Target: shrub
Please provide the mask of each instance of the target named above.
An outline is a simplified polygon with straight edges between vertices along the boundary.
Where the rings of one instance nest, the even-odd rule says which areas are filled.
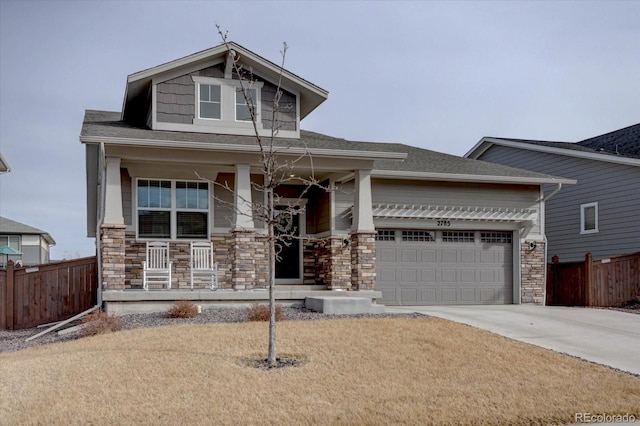
[[[268,305],[253,303],[247,310],[247,316],[249,321],[269,321],[270,311]],[[282,307],[280,305],[276,305],[275,310],[275,316],[277,322],[283,319]]]
[[[83,327],[81,329],[81,335],[84,337],[108,333],[120,330],[124,327],[123,321],[120,318],[113,314],[110,315],[102,310],[97,310],[86,316],[82,319],[81,323]]]
[[[192,301],[186,300],[177,300],[172,306],[168,312],[168,317],[173,318],[192,318],[196,316],[198,312],[197,307]]]

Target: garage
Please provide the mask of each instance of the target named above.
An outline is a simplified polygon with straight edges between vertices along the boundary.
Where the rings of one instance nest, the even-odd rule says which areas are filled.
[[[453,231],[410,229],[379,229],[376,238],[377,285],[383,296],[383,304],[388,305],[494,304],[513,304],[513,231],[459,230]]]

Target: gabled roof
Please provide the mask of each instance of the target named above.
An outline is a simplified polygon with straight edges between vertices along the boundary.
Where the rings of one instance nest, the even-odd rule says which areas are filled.
[[[276,146],[287,147],[287,152],[292,152],[296,149],[309,151],[313,156],[334,157],[350,157],[374,160],[373,176],[398,179],[415,179],[472,182],[486,182],[526,184],[561,183],[574,184],[574,180],[556,177],[545,174],[518,169],[482,161],[469,159],[397,143],[357,142],[302,130],[299,139],[276,139]],[[98,143],[143,146],[182,148],[236,152],[250,152],[258,150],[254,137],[248,136],[153,130],[138,127],[120,120],[119,112],[86,110],[80,140],[84,143]]]
[[[491,137],[484,137],[464,155],[468,158],[477,159],[493,145],[497,145],[526,150],[600,161],[630,165],[640,166],[640,155],[636,152],[640,151],[640,124],[638,124],[613,132],[576,143]],[[616,154],[615,148],[617,143],[618,149]]]
[[[238,60],[247,68],[251,68],[253,73],[271,81],[277,84],[281,70],[280,66],[245,48],[234,42],[229,42],[160,65],[128,75],[122,114],[122,116],[126,121],[131,111],[137,107],[137,103],[149,96],[151,84],[154,79],[162,79],[162,76],[182,71],[186,74],[210,65],[215,62],[223,62],[231,48],[238,56]],[[329,96],[327,91],[283,68],[282,73],[282,87],[300,93],[300,119],[304,118],[324,101]]]
[[[577,143],[578,145],[596,150],[597,151],[636,158],[640,158],[640,123],[618,130],[609,133],[584,140]]]
[[[0,173],[6,173],[11,171],[10,167],[9,167],[8,163],[4,158],[0,152]]]
[[[50,245],[55,245],[55,242],[51,235],[45,231],[39,229],[4,217],[0,217],[0,234],[7,235],[7,234],[16,235],[42,235],[45,239]]]

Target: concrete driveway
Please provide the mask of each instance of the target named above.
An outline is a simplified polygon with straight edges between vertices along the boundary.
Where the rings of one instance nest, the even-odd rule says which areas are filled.
[[[386,307],[386,312],[401,313],[416,312],[446,319],[480,328],[503,336],[542,347],[629,372],[640,376],[640,315],[604,309],[565,307],[554,307],[531,305],[500,305],[498,306],[402,306]]]

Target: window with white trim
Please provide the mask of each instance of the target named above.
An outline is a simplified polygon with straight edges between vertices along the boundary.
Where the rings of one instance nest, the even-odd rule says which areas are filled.
[[[192,181],[137,179],[137,207],[136,212],[138,237],[145,239],[207,239],[209,224],[209,187],[208,182]]]
[[[431,242],[435,241],[435,232],[431,231],[413,230],[402,230],[402,241],[411,242]]]
[[[252,120],[250,108],[252,109],[257,120],[258,115],[258,104],[259,106],[257,90],[252,88],[244,88],[244,95],[241,87],[237,87],[235,93],[235,117],[236,121],[250,121]]]
[[[443,242],[460,242],[458,243],[475,242],[475,236],[474,232],[452,231],[453,232],[446,231],[442,233],[442,238]]]
[[[19,235],[0,235],[0,246],[9,246],[9,247],[18,251],[21,251],[21,236]]]
[[[222,105],[221,86],[214,84],[204,84],[200,83],[198,93],[199,93],[198,106],[198,117],[202,119],[222,119]]]
[[[580,205],[581,225],[581,234],[595,233],[599,232],[598,225],[598,205],[597,201],[592,203],[588,203]]]

